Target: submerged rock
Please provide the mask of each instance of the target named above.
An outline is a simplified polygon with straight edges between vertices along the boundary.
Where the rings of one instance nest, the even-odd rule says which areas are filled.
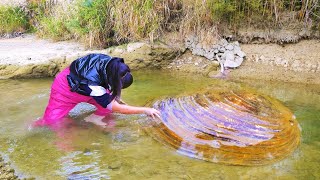
[[[0,157],[0,179],[13,180],[19,179],[18,176],[15,175],[15,170],[8,165],[8,164],[4,162],[4,159]]]
[[[298,123],[291,111],[276,100],[266,96],[243,90],[213,90],[211,89],[191,96],[185,96],[168,98],[155,102],[154,107],[160,110],[162,115],[161,119],[152,120],[145,128],[148,133],[158,141],[170,147],[174,148],[177,152],[187,156],[213,162],[220,163],[238,165],[260,165],[272,163],[280,160],[290,155],[296,148],[300,141],[300,131],[298,127]]]

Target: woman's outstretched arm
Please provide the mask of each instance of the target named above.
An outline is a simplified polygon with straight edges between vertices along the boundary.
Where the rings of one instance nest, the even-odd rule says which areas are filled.
[[[160,118],[160,112],[157,110],[153,108],[145,107],[140,107],[132,106],[125,104],[121,104],[114,100],[110,103],[112,103],[112,111],[115,112],[125,114],[145,114],[151,116],[153,118],[157,117]]]

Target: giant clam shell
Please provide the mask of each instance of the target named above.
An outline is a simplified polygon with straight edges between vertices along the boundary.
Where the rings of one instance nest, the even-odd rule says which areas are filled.
[[[300,130],[297,122],[292,112],[278,101],[269,97],[255,93],[243,91],[221,91],[209,90],[203,93],[199,93],[189,96],[183,96],[172,98],[167,98],[155,102],[153,106],[161,111],[161,119],[152,119],[150,125],[145,127],[145,130],[158,141],[168,146],[173,148],[179,153],[191,157],[213,162],[237,165],[259,165],[268,164],[283,159],[292,153],[296,148],[300,141]]]

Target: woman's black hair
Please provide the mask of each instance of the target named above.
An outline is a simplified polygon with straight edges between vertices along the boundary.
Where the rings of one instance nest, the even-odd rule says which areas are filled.
[[[109,63],[107,66],[106,73],[107,71],[107,84],[109,84],[111,88],[112,95],[112,99],[117,98],[115,99],[119,100],[121,95],[121,90],[128,87],[132,84],[133,80],[133,78],[130,72],[130,68],[125,64],[123,59],[121,58],[114,57]]]

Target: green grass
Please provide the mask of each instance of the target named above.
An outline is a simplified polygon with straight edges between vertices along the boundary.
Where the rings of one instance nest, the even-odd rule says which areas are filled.
[[[115,1],[111,0],[76,0],[68,7],[57,6],[48,0],[29,0],[27,8],[30,16],[29,21],[22,9],[0,7],[0,17],[5,20],[0,22],[1,28],[1,33],[8,32],[17,31],[21,29],[34,28],[40,36],[50,38],[57,40],[64,40],[73,39],[80,40],[90,47],[104,47],[117,44],[121,44],[133,41],[148,39],[152,41],[157,39],[167,32],[176,31],[183,33],[187,33],[191,31],[198,32],[202,29],[211,29],[216,26],[218,31],[226,27],[236,31],[241,27],[270,28],[278,28],[287,27],[292,22],[297,22],[306,26],[311,27],[315,31],[320,31],[320,0],[310,0],[306,1],[294,0],[194,0],[119,0]]]
[[[89,46],[103,47],[115,44],[120,44],[145,39],[155,40],[166,32],[171,31],[178,31],[182,32],[197,31],[221,24],[225,24],[234,29],[241,27],[253,26],[257,28],[277,28],[281,26],[285,26],[285,22],[297,21],[303,22],[312,19],[317,21],[318,16],[311,16],[311,13],[318,13],[320,9],[320,2],[317,0],[310,0],[307,5],[304,1],[294,0],[295,1],[284,0],[223,0],[177,0],[173,1],[169,0],[119,0],[115,1],[109,0],[77,0],[74,4],[70,6],[68,10],[55,9],[56,16],[42,19],[40,31],[45,35],[58,40],[65,39],[79,39],[85,42]],[[294,14],[288,21],[287,14]]]
[[[0,6],[0,34],[18,32],[24,32],[28,27],[28,19],[26,13],[21,8],[17,7],[10,7]]]

